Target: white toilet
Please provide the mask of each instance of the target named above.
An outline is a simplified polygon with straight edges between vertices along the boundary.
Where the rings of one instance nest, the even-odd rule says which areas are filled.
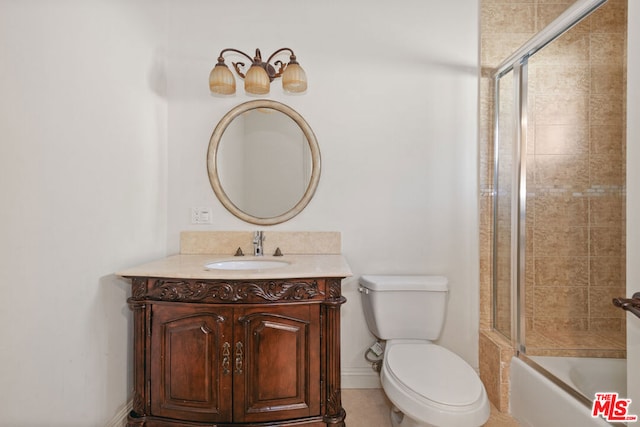
[[[386,341],[381,371],[381,383],[388,398],[395,406],[390,414],[394,427],[478,427],[486,422],[490,414],[490,407],[484,387],[477,374],[462,358],[450,351],[431,342],[439,337],[444,323],[447,302],[448,280],[441,276],[365,275],[360,278],[360,288],[365,316],[370,331],[378,338]]]

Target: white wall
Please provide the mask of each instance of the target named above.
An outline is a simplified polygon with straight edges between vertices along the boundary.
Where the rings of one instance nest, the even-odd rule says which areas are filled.
[[[628,25],[627,112],[627,280],[627,297],[631,297],[636,292],[640,292],[640,263],[636,262],[640,259],[640,170],[638,166],[640,162],[640,106],[637,101],[640,97],[640,52],[637,47],[640,43],[640,3],[634,0],[628,0]],[[629,413],[640,416],[640,320],[627,313],[627,376],[628,398],[632,398],[632,407]]]
[[[119,269],[178,250],[178,232],[185,229],[250,230],[257,228],[228,214],[215,198],[206,175],[206,150],[212,129],[227,110],[249,99],[244,95],[222,99],[209,96],[206,79],[220,49],[234,46],[250,52],[258,46],[266,54],[284,45],[294,48],[310,79],[308,94],[285,97],[275,85],[271,97],[297,109],[313,127],[322,150],[323,172],[316,196],[302,214],[290,221],[266,230],[334,230],[343,232],[343,249],[355,275],[343,285],[348,302],[343,308],[343,367],[347,373],[371,372],[361,356],[371,341],[362,316],[356,278],[365,273],[430,273],[447,275],[452,283],[449,315],[442,343],[477,365],[478,292],[477,217],[477,4],[476,0],[380,2],[374,6],[363,0],[301,2],[293,0],[230,2],[195,0],[165,1],[155,0],[0,0],[0,246],[0,296],[0,426],[103,426],[131,396],[130,312],[126,304],[130,284],[113,276]],[[214,225],[207,227],[189,225],[189,207],[214,206]]]
[[[162,58],[166,51],[166,7],[156,0],[70,0],[64,1],[0,0],[0,301],[0,426],[71,427],[102,426],[115,415],[131,395],[131,315],[126,303],[130,284],[113,276],[116,270],[165,255],[167,162],[166,155],[166,102],[163,97]]]
[[[317,136],[322,156],[322,174],[316,196],[302,213],[289,222],[265,229],[282,230],[322,230],[342,232],[344,253],[355,275],[344,282],[343,290],[349,302],[343,307],[343,367],[347,386],[359,384],[356,373],[372,374],[362,355],[372,340],[364,321],[357,288],[358,276],[367,273],[418,273],[443,274],[450,278],[451,293],[448,319],[441,342],[477,366],[478,304],[477,148],[477,93],[478,5],[476,0],[379,2],[359,0],[301,2],[289,0],[231,2],[184,0],[170,3],[168,31],[169,37],[169,199],[167,243],[170,252],[178,252],[178,237],[180,230],[253,230],[259,227],[235,219],[217,200],[208,182],[205,163],[210,134],[225,112],[240,103],[253,99],[245,95],[238,80],[239,92],[234,98],[215,98],[208,93],[207,78],[220,50],[231,46],[251,54],[259,47],[265,57],[284,45],[293,49],[309,78],[309,90],[302,96],[284,96],[278,81],[273,84],[270,98],[288,104],[303,115]],[[193,206],[212,206],[214,223],[210,226],[189,225],[189,209]]]

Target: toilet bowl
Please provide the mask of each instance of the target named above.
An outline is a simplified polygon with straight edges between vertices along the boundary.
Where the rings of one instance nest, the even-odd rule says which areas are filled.
[[[443,347],[427,342],[400,340],[387,342],[381,372],[381,382],[386,395],[395,407],[391,415],[394,426],[409,427],[427,426],[462,427],[480,426],[485,423],[489,415],[489,404],[484,387],[475,371],[462,358]]]
[[[360,278],[360,292],[362,296],[363,308],[369,329],[377,338],[386,342],[380,375],[383,390],[394,406],[391,412],[391,419],[394,427],[479,427],[486,422],[490,414],[490,407],[484,386],[473,368],[459,356],[443,347],[432,342],[440,336],[444,322],[448,289],[447,279],[441,276],[375,276],[367,275]]]

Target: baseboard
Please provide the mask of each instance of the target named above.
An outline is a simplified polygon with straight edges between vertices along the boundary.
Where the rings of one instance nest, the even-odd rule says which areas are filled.
[[[133,400],[129,400],[131,401],[126,402],[114,416],[104,427],[126,427],[127,419],[128,414],[132,409]]]
[[[346,389],[375,388],[381,388],[381,382],[380,384],[379,374],[369,367],[364,368],[354,368],[342,369],[341,378],[341,388]]]

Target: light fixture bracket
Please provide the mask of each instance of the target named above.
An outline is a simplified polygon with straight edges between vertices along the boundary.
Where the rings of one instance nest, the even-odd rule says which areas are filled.
[[[270,63],[271,59],[278,53],[285,50],[289,50],[295,59],[294,52],[287,48],[282,48],[272,54],[266,62],[262,60],[261,50],[257,49],[255,55],[252,61],[252,65],[257,65],[264,69],[267,73],[271,82],[276,78],[281,77],[287,64],[279,60],[275,61],[272,66]],[[245,75],[241,68],[246,66],[246,64],[242,62],[231,62],[237,74],[244,79]],[[248,55],[234,49],[226,49],[223,51],[231,50],[242,54],[248,57]]]

